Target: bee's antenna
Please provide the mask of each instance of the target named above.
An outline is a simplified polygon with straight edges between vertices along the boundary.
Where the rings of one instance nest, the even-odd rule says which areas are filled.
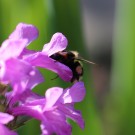
[[[97,65],[97,64],[88,60],[81,58],[77,58],[77,60],[83,61],[90,64]]]

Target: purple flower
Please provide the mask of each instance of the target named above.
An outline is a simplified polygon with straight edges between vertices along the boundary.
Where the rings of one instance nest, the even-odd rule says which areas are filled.
[[[29,87],[31,88],[37,84],[43,82],[44,79],[43,78],[37,69],[31,65],[31,64],[24,60],[23,61],[22,55],[21,55],[26,48],[27,45],[38,36],[38,32],[37,28],[32,25],[24,24],[25,23],[20,23],[16,28],[16,29],[9,37],[9,39],[5,40],[2,44],[0,50],[0,81],[4,82],[5,83],[10,83],[11,87],[12,86],[14,91],[17,91],[15,89],[20,89],[19,92],[23,91],[27,88],[25,87]],[[32,77],[36,79],[33,81]]]
[[[72,78],[72,71],[66,66],[65,65],[55,61],[49,57],[52,54],[62,50],[66,48],[67,44],[67,40],[65,36],[60,33],[58,33],[54,34],[50,42],[44,46],[42,51],[36,51],[28,50],[26,47],[27,45],[38,37],[38,31],[36,27],[32,25],[28,24],[21,23],[17,25],[17,26],[13,33],[9,36],[9,39],[5,40],[2,44],[0,51],[1,56],[0,57],[0,70],[1,68],[0,75],[0,81],[4,82],[5,83],[10,83],[14,88],[14,81],[10,79],[9,81],[10,72],[9,71],[7,75],[6,73],[7,71],[5,70],[12,71],[14,68],[14,71],[19,71],[14,73],[16,74],[11,73],[13,77],[18,76],[19,77],[21,70],[17,69],[18,66],[15,66],[22,62],[23,67],[21,68],[24,70],[29,71],[29,73],[27,72],[25,72],[27,77],[29,76],[29,79],[32,77],[28,74],[32,73],[38,76],[39,77],[34,76],[35,80],[35,84],[30,84],[33,85],[33,86],[39,83],[43,82],[43,78],[34,67],[40,67],[45,68],[51,70],[59,75],[63,80],[68,81]],[[7,63],[9,63],[13,65],[12,63],[14,60],[14,66],[9,66],[12,67],[10,70],[8,66],[7,68]],[[21,86],[23,84],[19,84],[22,88],[20,88],[24,90],[24,86]],[[31,65],[31,71],[29,68]],[[5,79],[6,77],[7,79],[7,80]]]
[[[51,41],[48,43],[44,45],[43,50],[38,52],[29,50],[25,48],[22,53],[22,57],[28,62],[32,64],[34,66],[36,66],[44,68],[51,70],[59,75],[62,79],[66,81],[70,81],[72,77],[72,71],[66,66],[65,65],[55,61],[53,59],[49,58],[49,56],[59,51],[66,49],[68,42],[65,36],[61,33],[55,33],[52,37]],[[19,23],[13,33],[9,36],[10,39],[14,39],[18,40],[23,39],[27,40],[27,45],[31,42],[38,37],[38,31],[36,27],[32,25],[21,23],[20,24]]]
[[[68,42],[65,36],[61,33],[55,33],[52,38],[50,42],[44,45],[42,51],[38,51],[30,50],[26,48],[30,43],[38,37],[38,31],[36,27],[32,25],[28,24],[20,23],[9,37],[8,39],[3,42],[0,48],[0,110],[0,135],[16,135],[16,133],[12,130],[23,125],[27,121],[32,118],[38,119],[41,123],[40,128],[41,126],[42,135],[48,135],[54,133],[61,135],[70,135],[72,130],[71,124],[67,123],[67,118],[74,120],[83,130],[84,126],[84,122],[80,111],[74,109],[74,103],[82,101],[85,95],[85,88],[83,82],[79,82],[75,83],[72,87],[65,89],[58,87],[54,87],[47,90],[45,96],[41,96],[31,91],[35,86],[44,81],[44,79],[37,67],[39,67],[51,70],[56,73],[65,81],[70,81],[72,77],[72,72],[70,68],[63,64],[54,60],[50,56],[62,50],[66,49]]]
[[[44,52],[47,56],[51,56],[53,54],[63,50],[66,49],[68,42],[65,36],[61,33],[55,33],[52,37],[51,41],[48,43],[44,45],[42,52]]]
[[[30,24],[20,23],[19,23],[16,28],[13,32],[12,34],[11,32],[11,36],[10,34],[9,39],[13,39],[17,40],[22,39],[27,39],[27,45],[38,37],[38,29],[34,26]]]
[[[13,90],[12,96],[19,93],[21,94],[23,92],[27,89],[31,89],[36,85],[44,81],[43,77],[40,73],[36,68],[36,67],[40,67],[48,69],[53,71],[59,75],[62,79],[69,82],[72,76],[72,71],[66,66],[65,65],[55,61],[49,57],[52,54],[62,50],[66,48],[67,44],[67,40],[65,36],[60,33],[58,33],[54,34],[50,42],[44,46],[42,51],[32,51],[27,49],[26,47],[27,45],[38,37],[38,31],[36,27],[32,25],[29,24],[19,23],[13,33],[9,36],[9,39],[5,40],[2,44],[1,48],[0,49],[0,81],[6,84],[10,84],[12,86]]]
[[[44,81],[44,79],[38,70],[29,63],[26,61],[22,59],[20,59],[20,56],[22,52],[25,47],[27,42],[26,41],[28,40],[22,39],[17,40],[11,39],[7,39],[9,40],[4,41],[0,49],[0,82],[2,82],[6,84],[10,84],[13,89],[14,94],[13,95],[18,93],[22,93],[26,88],[32,88],[36,85]]]
[[[31,101],[21,104],[21,106],[19,106],[10,110],[14,116],[23,115],[27,115],[35,118],[41,121],[41,125],[42,135],[48,135],[54,133],[56,133],[60,135],[70,135],[71,133],[71,127],[67,122],[67,118],[69,118],[77,122],[79,126],[83,129],[84,127],[84,122],[81,115],[80,111],[75,110],[74,108],[74,104],[77,102],[78,102],[82,101],[85,95],[85,90],[83,82],[78,82],[75,84],[70,88],[68,88],[64,90],[63,89],[59,87],[55,87],[51,88],[46,91],[45,98],[40,98],[36,99],[36,98]]]
[[[5,125],[5,124],[9,124],[7,123],[14,119],[14,117],[13,116],[6,113],[4,113],[0,112],[0,135],[16,135],[18,134],[8,129]]]
[[[49,43],[44,45],[43,50],[40,52],[34,53],[25,57],[25,60],[32,64],[34,66],[36,66],[44,68],[51,70],[56,73],[65,81],[70,81],[72,77],[72,72],[70,68],[61,63],[54,60],[49,57],[51,55],[57,52],[61,51],[65,49],[67,45],[67,40],[65,36],[61,33],[55,33],[52,38],[50,42]]]

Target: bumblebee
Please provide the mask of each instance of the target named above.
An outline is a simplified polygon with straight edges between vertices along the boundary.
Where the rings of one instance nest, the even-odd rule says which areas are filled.
[[[82,61],[84,61],[91,64],[96,64],[92,62],[91,62],[79,57],[79,53],[75,51],[69,51],[63,50],[65,51],[61,51],[54,54],[50,56],[51,58],[67,66],[72,70],[73,76],[70,81],[70,82],[74,83],[78,81],[82,78],[83,74],[83,66],[81,62]]]

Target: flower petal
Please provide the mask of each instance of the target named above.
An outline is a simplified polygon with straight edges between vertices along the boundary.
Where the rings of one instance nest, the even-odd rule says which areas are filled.
[[[72,73],[71,69],[63,64],[62,64],[59,62],[57,62],[40,52],[37,53],[27,57],[25,60],[32,64],[34,66],[36,66],[44,68],[51,70],[56,73],[65,81],[70,81],[72,77]]]
[[[44,45],[42,52],[43,52],[49,56],[50,56],[55,53],[63,50],[67,47],[68,42],[65,36],[61,33],[55,33],[52,37],[51,41],[47,44]]]
[[[59,112],[59,111],[49,111],[45,112],[46,121],[42,121],[41,127],[40,125],[42,131],[42,135],[46,135],[50,134],[48,135],[55,133],[53,134],[64,135],[71,135],[72,128],[71,127],[66,121],[66,119],[65,115],[62,115],[64,114]]]
[[[1,60],[5,60],[9,58],[16,57],[18,57],[22,52],[26,45],[27,41],[28,40],[20,39],[18,40],[5,40],[2,44],[1,48],[0,49],[0,55],[1,53],[0,58]]]
[[[77,122],[78,125],[83,129],[85,125],[85,124],[80,111],[74,110],[74,109],[72,105],[73,104],[67,104],[65,105],[59,105],[59,110],[61,110],[66,116],[70,118],[76,122]]]
[[[4,126],[5,125],[0,124],[0,135],[17,135],[17,133],[10,130]]]
[[[23,115],[30,116],[41,121],[43,120],[42,111],[42,106],[37,104],[38,105],[34,104],[34,106],[31,102],[31,104],[27,104],[29,105],[25,104],[18,107],[12,108],[10,111],[10,113],[11,111],[14,116],[19,116]]]
[[[14,119],[14,117],[13,116],[6,113],[4,113],[0,112],[0,124],[6,124],[10,121]]]
[[[52,87],[54,88],[49,88],[46,92],[45,97],[46,95],[46,102],[45,109],[46,109],[53,106],[57,101],[62,94],[63,93],[63,89],[58,87]]]
[[[27,44],[28,44],[34,40],[38,37],[38,29],[34,26],[30,24],[20,23],[19,23],[16,28],[13,32],[9,37],[11,39],[18,39],[16,40],[21,39],[27,39]]]
[[[5,63],[1,63],[1,68],[0,77],[1,81],[6,83],[10,83],[13,88],[13,89],[15,93],[13,94],[21,93],[27,88],[32,88],[36,85],[42,82],[44,78],[43,78],[38,70],[31,66],[32,65],[24,61],[19,61],[21,60],[10,58],[12,59],[8,59]]]
[[[78,102],[82,101],[85,95],[86,91],[84,85],[84,83],[82,82],[78,82],[76,83],[70,88],[65,90],[65,94],[64,92],[62,99],[64,100],[62,101],[65,105],[65,103],[71,103]]]

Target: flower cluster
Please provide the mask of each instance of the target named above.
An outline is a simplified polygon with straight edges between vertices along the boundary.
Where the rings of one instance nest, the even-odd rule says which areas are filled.
[[[24,124],[28,119],[35,118],[41,122],[40,128],[41,128],[42,135],[50,135],[54,133],[60,135],[70,135],[72,129],[71,125],[67,122],[67,118],[74,120],[83,130],[84,126],[84,122],[80,111],[74,109],[74,103],[82,101],[85,95],[85,90],[84,83],[80,81],[74,84],[70,87],[65,89],[58,87],[54,87],[50,88],[46,91],[44,96],[36,94],[32,90],[37,84],[44,82],[44,78],[38,69],[38,67],[48,69],[58,74],[59,77],[66,81],[70,81],[72,77],[72,72],[70,68],[59,62],[57,62],[50,58],[51,55],[63,50],[67,47],[68,42],[65,36],[61,33],[55,33],[52,37],[51,41],[43,46],[43,50],[39,51],[30,50],[26,48],[30,43],[38,37],[38,31],[36,27],[29,24],[19,23],[16,28],[13,32],[2,44],[0,48],[0,129],[1,135],[18,135],[14,130]]]

